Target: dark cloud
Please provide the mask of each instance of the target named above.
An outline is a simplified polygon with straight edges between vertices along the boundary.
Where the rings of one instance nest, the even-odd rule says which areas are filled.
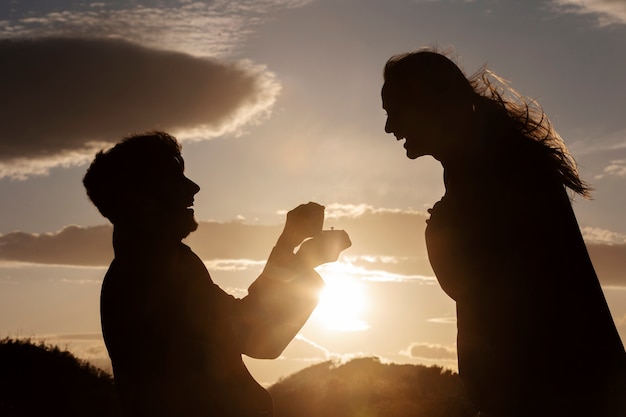
[[[403,277],[419,275],[433,276],[427,256],[424,240],[425,215],[418,213],[384,212],[375,213],[369,212],[356,217],[339,218],[328,220],[326,225],[349,231],[353,245],[344,254],[354,267],[358,267],[366,271],[383,271]],[[113,258],[111,243],[112,226],[85,227],[69,226],[58,232],[43,234],[31,234],[15,232],[0,236],[0,260],[48,264],[87,266],[107,266]],[[282,229],[281,225],[253,225],[240,222],[201,222],[198,230],[190,235],[185,241],[203,260],[234,259],[244,259],[254,261],[265,261]],[[626,286],[626,244],[611,244],[587,243],[590,255],[602,284],[606,286]],[[222,265],[221,269],[229,270],[246,265]]]
[[[0,164],[4,175],[28,175],[28,168],[24,168],[24,160],[48,160],[57,158],[67,164],[67,154],[93,153],[94,146],[106,142],[115,142],[128,133],[159,128],[175,132],[196,130],[204,138],[237,128],[267,110],[273,103],[279,88],[271,75],[259,69],[175,52],[148,48],[117,39],[36,38],[0,40],[0,90],[3,96],[0,102]]]
[[[626,244],[609,244],[587,243],[587,247],[594,266],[602,284],[606,286],[626,286]]]
[[[349,232],[353,245],[349,251],[353,254],[359,254],[398,257],[412,257],[425,255],[426,249],[424,234],[426,225],[427,214],[418,212],[411,212],[375,210],[367,210],[357,215],[347,212],[343,215],[336,218],[327,218],[326,225],[338,229],[343,229]]]
[[[8,233],[0,237],[0,260],[45,264],[86,266],[108,266],[113,258],[112,243],[112,225],[88,227],[69,226],[57,232],[42,234],[31,234],[20,232]],[[266,260],[281,230],[279,226],[248,225],[240,223],[201,222],[199,228],[186,241],[200,257],[206,260],[217,259],[241,259]]]
[[[112,233],[112,226],[100,226],[84,228],[76,226],[69,226],[56,233],[38,234],[31,234],[20,232],[14,232],[0,236],[0,260],[44,264],[87,266],[101,266],[108,265],[114,257],[111,245]]]
[[[111,246],[112,226],[87,227],[69,226],[58,232],[41,234],[29,234],[21,232],[13,232],[0,237],[0,259],[35,263],[92,266],[104,266],[109,264],[113,256]],[[424,215],[389,213],[366,213],[356,218],[347,218],[328,220],[326,225],[348,230],[354,245],[346,252],[352,255],[370,255],[369,260],[358,260],[360,266],[370,265],[370,270],[392,264],[397,257],[406,257],[405,261],[412,266],[416,263],[406,259],[418,256],[425,257],[425,249],[423,233],[424,225]],[[253,225],[240,222],[200,222],[199,228],[185,240],[202,259],[237,259],[266,260],[282,229],[282,225]],[[395,257],[393,261],[375,256]],[[396,272],[402,272],[397,265],[391,267]]]
[[[444,346],[422,343],[414,343],[409,347],[407,352],[411,357],[425,359],[455,360],[457,358],[457,354],[455,350]]]

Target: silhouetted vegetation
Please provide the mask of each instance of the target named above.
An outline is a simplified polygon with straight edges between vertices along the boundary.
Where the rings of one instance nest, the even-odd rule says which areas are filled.
[[[28,340],[2,339],[0,343],[0,417],[58,416],[69,417],[108,417],[121,416],[112,377],[107,373],[85,362],[79,360],[67,351],[63,351],[56,347],[46,345],[42,342],[36,344]]]
[[[376,358],[360,358],[338,366],[331,362],[326,362],[312,366],[281,380],[269,389],[274,399],[275,417],[381,417],[385,416],[402,417],[470,417],[476,415],[466,395],[457,374],[437,366],[428,367],[417,365],[383,364]]]
[[[360,358],[341,365],[329,361],[312,366],[279,381],[269,389],[274,399],[276,417],[409,417],[471,417],[475,414],[464,392],[457,374],[437,366],[383,364],[376,358]],[[71,417],[119,417],[120,413],[112,377],[108,373],[74,357],[70,352],[51,346],[26,340],[2,339],[0,343],[0,417],[58,416]]]

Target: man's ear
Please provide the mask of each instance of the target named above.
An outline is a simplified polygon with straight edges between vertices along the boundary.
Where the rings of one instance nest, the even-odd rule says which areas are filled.
[[[132,213],[134,218],[140,219],[146,217],[151,217],[161,209],[158,198],[152,193],[145,190],[142,192],[136,193],[129,197],[127,207],[128,211]]]

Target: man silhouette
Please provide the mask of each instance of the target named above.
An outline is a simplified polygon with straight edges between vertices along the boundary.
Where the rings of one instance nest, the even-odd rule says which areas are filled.
[[[114,224],[113,243],[115,257],[104,279],[101,295],[101,321],[105,343],[112,362],[115,380],[123,410],[128,416],[238,416],[272,416],[271,395],[253,379],[242,361],[242,354],[257,358],[276,358],[298,332],[316,306],[323,281],[313,268],[320,264],[336,260],[340,251],[350,246],[349,238],[344,231],[321,232],[325,207],[315,203],[302,204],[288,213],[285,227],[260,277],[250,286],[246,297],[236,300],[213,283],[202,261],[181,240],[198,227],[191,206],[200,187],[185,176],[181,147],[175,138],[162,131],[127,137],[109,150],[98,152],[83,180],[88,195],[99,211]]]

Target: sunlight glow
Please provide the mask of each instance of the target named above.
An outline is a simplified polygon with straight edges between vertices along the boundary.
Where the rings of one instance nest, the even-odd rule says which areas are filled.
[[[351,275],[347,269],[348,265],[339,262],[334,264],[326,265],[318,270],[326,282],[326,287],[322,290],[320,302],[313,314],[312,319],[325,329],[342,332],[350,332],[363,331],[369,329],[369,324],[362,318],[369,308],[369,303],[365,285],[357,278]]]

